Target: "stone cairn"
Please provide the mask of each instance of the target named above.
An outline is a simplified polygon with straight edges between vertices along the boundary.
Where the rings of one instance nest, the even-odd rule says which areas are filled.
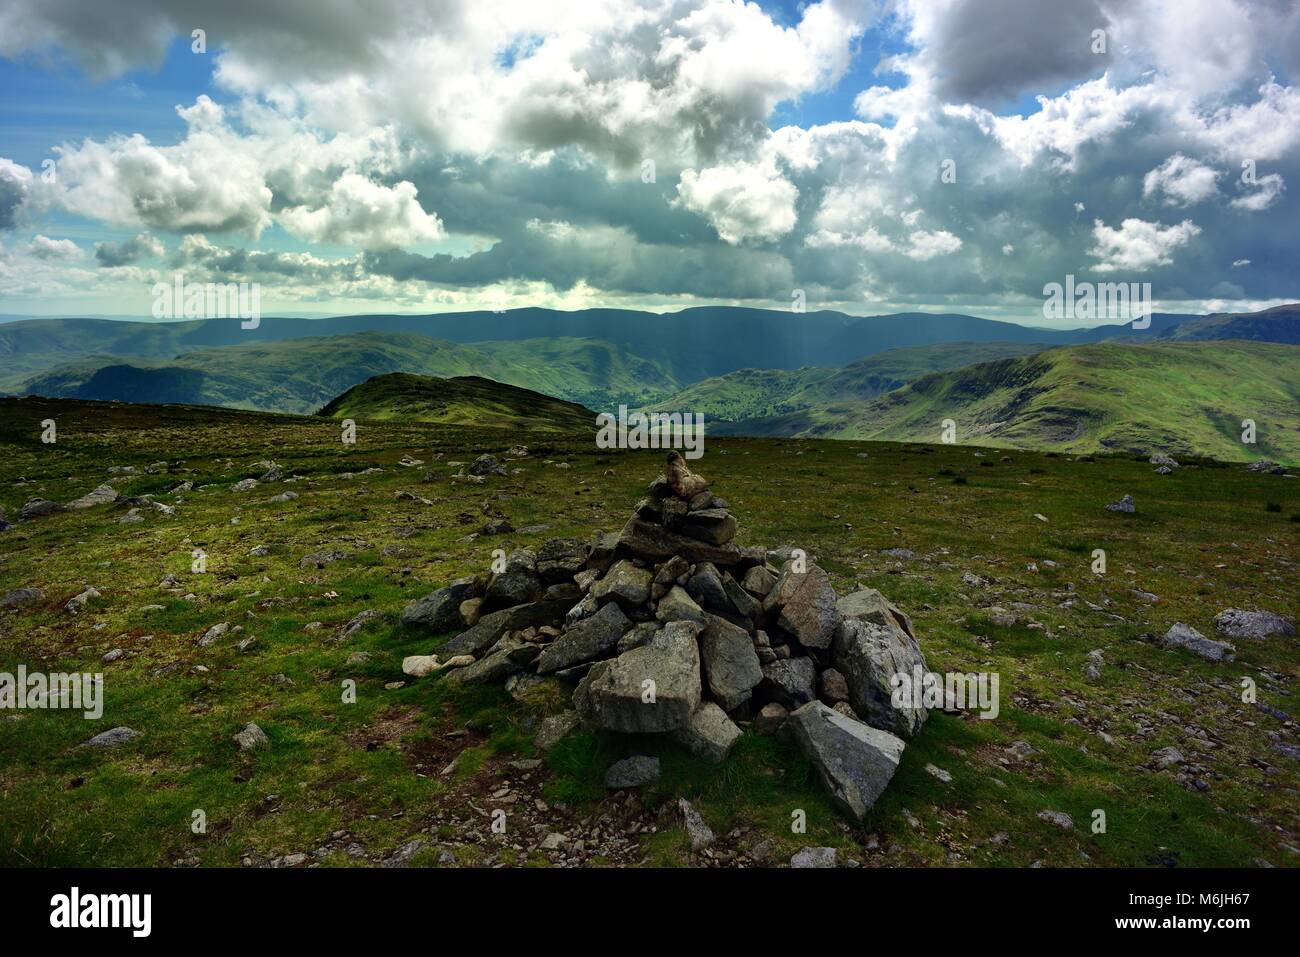
[[[441,670],[454,683],[503,682],[513,695],[551,678],[572,685],[574,711],[560,724],[568,730],[580,723],[610,732],[667,734],[680,745],[714,764],[723,761],[748,724],[758,733],[787,736],[798,744],[834,800],[847,814],[861,820],[892,779],[907,739],[918,732],[927,715],[923,707],[893,707],[891,678],[926,666],[909,618],[873,588],[837,597],[824,570],[786,548],[774,552],[734,544],[738,524],[724,501],[674,452],[619,534],[599,533],[591,543],[562,537],[509,554],[492,575],[460,579],[405,607],[402,624],[436,633],[464,629],[432,655],[407,657],[402,668],[417,677]]]

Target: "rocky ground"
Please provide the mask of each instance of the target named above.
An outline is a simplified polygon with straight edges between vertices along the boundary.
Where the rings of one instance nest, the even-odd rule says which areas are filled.
[[[802,548],[840,597],[875,588],[908,615],[930,670],[999,673],[1002,706],[996,719],[934,711],[908,740],[886,791],[859,819],[832,800],[798,741],[762,732],[761,700],[727,713],[740,734],[719,764],[662,735],[567,727],[574,689],[560,681],[449,681],[455,668],[408,675],[405,659],[451,660],[464,620],[440,631],[401,620],[408,606],[461,578],[491,582],[494,556],[622,530],[663,462],[660,453],[599,453],[588,440],[361,423],[356,446],[340,444],[336,424],[255,414],[26,401],[6,406],[0,449],[0,671],[102,671],[106,705],[97,721],[60,709],[0,713],[0,863],[170,866],[533,865],[1294,865],[1300,852],[1295,620],[1300,549],[1300,481],[1245,466],[993,452],[965,447],[710,439],[699,465],[737,522],[733,544],[754,554]],[[38,441],[45,417],[59,421],[57,444]],[[668,556],[644,559],[653,584]]]

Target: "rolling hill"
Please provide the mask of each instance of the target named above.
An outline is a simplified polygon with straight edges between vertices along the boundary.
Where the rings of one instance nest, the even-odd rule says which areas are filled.
[[[321,408],[317,415],[330,418],[382,421],[421,422],[485,428],[505,428],[573,434],[595,430],[595,414],[581,405],[556,399],[536,392],[476,376],[442,378],[394,373],[374,377],[350,389]]]
[[[1176,341],[1231,339],[1300,344],[1300,304],[1286,304],[1250,314],[1214,314],[1180,323],[1163,332],[1160,338]]]
[[[748,369],[703,380],[653,405],[652,409],[703,412],[713,434],[790,435],[853,413],[875,398],[926,374],[999,358],[1027,355],[1042,350],[1040,345],[1014,343],[949,343],[930,346],[893,349],[839,367],[806,367],[795,371]]]
[[[1103,450],[1143,453],[1157,451],[1208,456],[1230,461],[1269,458],[1288,463],[1300,462],[1300,347],[1282,344],[1220,341],[1124,345],[1108,343],[1067,347],[1018,358],[1001,359],[923,377],[843,416],[832,416],[798,433],[802,436],[938,442],[943,419],[956,421],[958,442],[965,444],[1089,452]],[[1256,421],[1257,444],[1248,446],[1239,441],[1245,417]]]

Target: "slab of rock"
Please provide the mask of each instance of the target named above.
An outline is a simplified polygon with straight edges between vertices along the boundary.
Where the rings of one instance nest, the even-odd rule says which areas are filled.
[[[33,518],[47,516],[65,510],[65,506],[51,500],[39,498],[33,498],[24,503],[19,510],[18,516],[20,520],[29,520]]]
[[[717,765],[725,760],[731,749],[743,734],[716,703],[705,701],[696,709],[687,725],[672,732],[672,739],[702,759]]]
[[[819,566],[810,565],[805,573],[798,577],[796,586],[784,601],[778,622],[781,627],[796,637],[800,644],[809,649],[825,649],[830,647],[836,629],[842,619],[836,604],[836,595],[825,572]]]
[[[87,586],[83,591],[74,596],[65,604],[64,609],[70,614],[77,615],[88,602],[95,598],[101,597],[101,593],[92,586]]]
[[[814,700],[790,714],[786,721],[796,742],[836,804],[857,820],[862,820],[886,788],[897,769],[905,744],[901,739],[887,732],[851,719]]]
[[[620,655],[627,651],[643,646],[649,642],[660,629],[660,625],[655,622],[642,622],[635,625],[620,638],[616,648],[616,654]]]
[[[82,747],[101,748],[114,748],[141,736],[141,732],[125,726],[119,726],[100,733],[83,743]]]
[[[1233,608],[1228,608],[1215,617],[1214,624],[1219,633],[1229,638],[1244,639],[1263,639],[1275,634],[1293,637],[1296,633],[1295,626],[1290,620],[1274,613],[1265,611],[1250,611]]]
[[[544,584],[549,585],[573,581],[574,576],[584,569],[589,552],[589,545],[578,538],[553,538],[547,540],[537,551],[536,556],[537,570]]]
[[[645,645],[627,652],[610,661],[597,662],[579,684],[574,695],[574,706],[584,720],[601,729],[628,733],[673,731],[688,724],[701,699],[700,667],[697,640],[700,624],[677,620],[669,623]]]
[[[408,604],[402,611],[400,621],[404,627],[422,630],[437,634],[461,627],[464,621],[460,610],[462,604],[476,597],[476,587],[474,578],[462,578],[419,599]]]
[[[674,530],[690,537],[713,545],[722,546],[732,541],[737,531],[737,520],[728,511],[720,509],[707,509],[688,513],[673,526]]]
[[[705,628],[700,637],[700,651],[704,682],[710,696],[720,704],[725,711],[732,711],[751,697],[753,688],[761,682],[764,676],[751,638],[744,630],[715,615],[707,615]]]
[[[542,589],[542,583],[536,567],[536,555],[531,549],[519,549],[507,555],[504,569],[492,576],[485,591],[485,600],[495,606],[513,606],[528,602],[536,597]]]
[[[685,587],[691,597],[703,607],[715,610],[727,610],[730,606],[721,575],[716,566],[709,562],[702,562],[697,564],[694,572],[688,580]]]
[[[470,654],[478,657],[499,640],[506,631],[526,628],[531,626],[552,625],[562,620],[565,612],[564,604],[547,601],[526,603],[497,611],[480,617],[474,626],[449,641],[438,649],[443,656]]]
[[[779,732],[787,719],[789,712],[786,707],[776,702],[770,702],[762,707],[755,718],[753,727],[756,732],[762,735],[771,735]]]
[[[534,740],[535,746],[541,751],[545,752],[550,750],[565,737],[580,726],[580,717],[576,711],[569,710],[557,715],[551,716],[542,720]]]
[[[544,675],[607,656],[613,652],[623,634],[633,625],[616,602],[608,602],[595,615],[567,626],[563,634],[544,649],[537,662],[537,673]]]
[[[457,684],[496,683],[521,670],[537,658],[540,650],[537,644],[509,636],[503,636],[482,658],[453,672],[447,679]]]
[[[1107,511],[1123,513],[1134,513],[1136,510],[1133,498],[1130,494],[1126,494],[1117,502],[1108,504],[1104,507]]]
[[[0,598],[0,606],[11,608],[15,608],[40,601],[45,597],[40,588],[24,588],[11,589]]]
[[[730,604],[741,617],[754,621],[759,618],[762,613],[761,603],[752,596],[728,573],[723,575],[723,586]]]
[[[777,575],[765,566],[757,565],[746,570],[741,582],[742,588],[761,599],[769,594],[777,579]]]
[[[762,667],[763,677],[762,687],[766,695],[789,709],[799,708],[815,699],[816,669],[813,660],[805,656],[786,659],[779,659]]]
[[[850,593],[837,601],[837,608],[844,619],[860,619],[874,622],[881,625],[895,624],[914,640],[916,636],[909,617],[899,609],[876,589],[864,588]]]
[[[656,562],[678,555],[690,563],[711,562],[719,566],[746,566],[763,563],[764,555],[762,549],[742,548],[731,542],[724,545],[714,545],[670,531],[659,525],[634,517],[624,527],[618,537],[618,547],[633,555]]]
[[[303,569],[314,568],[322,568],[327,564],[344,559],[348,556],[342,551],[335,549],[323,549],[311,553],[305,556],[298,562],[298,566]]]
[[[686,620],[705,623],[705,613],[700,607],[681,586],[673,585],[666,595],[659,600],[656,609],[656,618],[661,622],[667,622],[677,620]]]
[[[1207,638],[1193,628],[1183,623],[1175,623],[1160,640],[1160,644],[1167,648],[1183,648],[1200,657],[1213,662],[1234,661],[1236,648],[1230,643],[1222,642]]]
[[[868,724],[905,738],[915,736],[925,722],[927,713],[924,707],[895,708],[891,700],[893,689],[892,678],[897,674],[912,675],[917,665],[925,672],[926,664],[918,643],[891,620],[887,626],[862,618],[852,618],[842,622],[835,633],[832,656],[835,667],[843,676],[849,691],[848,700],[856,714]]]
[[[624,558],[613,564],[601,579],[591,586],[590,592],[600,603],[614,599],[625,607],[630,608],[643,604],[649,600],[653,575],[650,570],[638,567]]]
[[[117,500],[118,494],[110,485],[103,484],[81,497],[67,503],[67,508],[77,510],[89,508],[103,504],[109,504]]]
[[[616,762],[607,770],[604,781],[606,787],[612,789],[638,788],[657,781],[662,773],[659,758],[651,756],[638,755],[626,758]]]

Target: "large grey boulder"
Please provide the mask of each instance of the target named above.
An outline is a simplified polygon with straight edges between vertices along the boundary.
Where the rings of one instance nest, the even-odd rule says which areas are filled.
[[[672,732],[673,740],[702,759],[714,764],[722,763],[743,733],[717,704],[705,700],[693,713],[687,725]]]
[[[437,634],[462,626],[463,620],[459,610],[461,603],[477,596],[474,578],[462,578],[419,599],[408,604],[401,613],[401,624],[406,627],[422,629]]]
[[[608,602],[595,615],[568,626],[563,634],[544,649],[537,662],[537,672],[543,675],[604,657],[612,653],[623,634],[633,625],[616,602]]]
[[[836,804],[857,820],[862,820],[886,788],[897,769],[905,744],[900,738],[847,717],[815,700],[792,712],[786,723],[796,742]]]
[[[598,728],[627,733],[672,731],[687,725],[700,702],[701,688],[697,636],[701,625],[686,621],[669,622],[647,645],[626,652],[613,660],[597,662],[579,684],[574,695],[574,706],[584,720]]]
[[[1160,640],[1160,644],[1167,648],[1183,648],[1200,657],[1213,662],[1234,661],[1236,648],[1230,643],[1222,642],[1207,638],[1193,628],[1183,623],[1175,623]]]
[[[726,711],[733,710],[751,697],[753,688],[763,680],[763,673],[751,638],[744,630],[717,616],[707,615],[705,629],[700,638],[700,648],[703,677],[709,693]]]
[[[836,606],[836,596],[826,573],[819,566],[810,565],[784,603],[778,622],[781,627],[796,637],[800,644],[809,649],[825,649],[830,647],[835,631],[841,620],[841,615]]]
[[[486,589],[485,598],[495,606],[512,606],[531,601],[542,588],[541,580],[537,570],[535,553],[528,549],[519,549],[507,555],[504,569],[493,575]]]
[[[604,577],[592,585],[590,593],[601,603],[613,599],[630,608],[643,604],[649,600],[653,574],[650,570],[638,567],[627,559],[617,561],[605,574]]]
[[[835,667],[844,677],[849,689],[849,701],[855,713],[871,726],[885,730],[904,738],[910,738],[918,732],[926,719],[927,712],[923,707],[895,708],[891,700],[893,675],[900,674],[911,676],[916,666],[926,671],[926,663],[917,642],[890,619],[889,625],[861,618],[852,618],[842,622],[835,634],[832,654]]]
[[[767,696],[790,709],[795,709],[815,699],[816,668],[813,661],[807,656],[787,659],[779,659],[762,667],[763,677],[763,690]]]
[[[479,656],[499,640],[506,631],[555,623],[563,619],[565,611],[563,603],[553,602],[532,602],[506,608],[480,617],[474,626],[444,644],[438,651],[444,660],[452,656],[463,654]]]
[[[1219,633],[1229,638],[1244,639],[1263,639],[1275,634],[1293,637],[1296,633],[1295,626],[1290,620],[1274,613],[1265,611],[1250,611],[1233,608],[1228,608],[1215,617],[1214,624]]]

